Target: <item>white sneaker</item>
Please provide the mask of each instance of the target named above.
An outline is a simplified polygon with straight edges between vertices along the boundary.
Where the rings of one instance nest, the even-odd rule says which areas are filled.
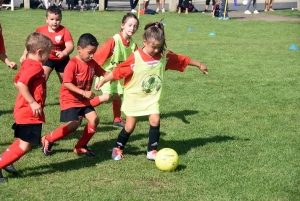
[[[163,7],[162,9],[162,13],[165,13],[165,9]]]
[[[155,160],[157,152],[158,151],[154,150],[152,151],[148,151],[147,154],[147,159],[150,160]]]
[[[256,14],[260,13],[256,10],[252,13]]]
[[[121,160],[123,157],[123,150],[120,149],[120,147],[114,147],[112,151],[112,153],[111,158],[115,160]]]
[[[247,14],[251,14],[252,13],[248,10],[247,10],[243,13]]]
[[[134,9],[132,9],[131,11],[132,13],[136,13],[138,12]]]
[[[159,12],[159,8],[157,8],[156,10],[157,14]]]

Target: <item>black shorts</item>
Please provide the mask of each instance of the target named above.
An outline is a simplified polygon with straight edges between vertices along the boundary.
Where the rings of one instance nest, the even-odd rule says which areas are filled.
[[[95,111],[93,107],[91,106],[87,106],[85,107],[71,108],[64,110],[61,111],[60,116],[60,122],[78,121],[79,120],[79,116],[85,116],[85,114],[87,114],[93,111]]]
[[[53,69],[57,72],[62,73],[64,72],[64,70],[70,59],[69,57],[65,58],[64,60],[56,61],[48,59],[43,65]]]
[[[41,140],[42,124],[15,124],[11,127],[14,129],[14,135],[15,137],[27,142],[36,144],[40,144]]]

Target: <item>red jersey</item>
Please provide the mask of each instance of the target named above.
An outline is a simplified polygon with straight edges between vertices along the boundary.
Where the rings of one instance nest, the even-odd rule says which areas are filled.
[[[40,27],[35,31],[45,35],[50,38],[53,43],[53,47],[50,53],[49,58],[50,60],[59,61],[65,59],[65,57],[61,58],[60,58],[56,56],[56,52],[61,51],[62,51],[66,48],[65,43],[68,42],[73,42],[72,36],[71,35],[67,28],[66,28],[63,26],[59,26],[54,32],[50,32],[48,28],[48,25],[45,25]]]
[[[124,84],[126,85],[131,79],[135,67],[134,65],[135,61],[134,54],[131,54],[126,61],[125,61],[117,66],[112,72],[115,80],[119,80],[125,78],[125,80]],[[190,58],[185,56],[178,55],[170,51],[166,54],[166,66],[165,70],[175,70],[183,72],[187,66],[190,62]],[[138,50],[142,58],[149,66],[153,66],[157,64],[161,58],[161,54],[157,54],[151,57],[145,53],[144,53],[142,49]]]
[[[27,58],[22,62],[21,67],[19,72],[14,79],[15,83],[21,82],[28,87],[29,91],[33,97],[36,102],[43,108],[44,108],[46,97],[46,83],[44,71],[42,67],[42,63],[38,61]],[[45,115],[43,110],[42,113],[39,117],[34,115],[29,103],[25,99],[19,91],[18,93],[14,109],[14,119],[17,124],[36,124],[45,123]]]
[[[64,83],[72,83],[78,88],[86,91],[90,91],[92,86],[94,77],[95,75],[99,77],[104,75],[106,73],[93,59],[87,63],[83,62],[79,60],[75,57],[73,57],[66,66],[64,72],[63,83],[60,90],[60,104],[61,110],[65,110],[70,108],[83,107],[91,105],[89,99],[85,98],[80,94],[71,91],[64,86]]]
[[[109,39],[99,48],[98,48],[93,57],[96,62],[101,66],[105,63],[105,61],[113,55],[115,47],[115,41],[113,37]],[[130,40],[128,41],[125,40],[122,35],[120,31],[119,34],[121,36],[122,42],[125,47],[129,47],[130,43]],[[136,49],[137,51],[138,47],[136,44]]]
[[[0,23],[0,54],[5,54],[6,50],[5,51],[4,41],[2,33],[2,28]]]

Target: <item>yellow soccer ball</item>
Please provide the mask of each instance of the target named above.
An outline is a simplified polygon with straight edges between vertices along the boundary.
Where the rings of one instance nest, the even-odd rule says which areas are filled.
[[[178,165],[179,161],[177,152],[174,150],[170,148],[164,148],[157,152],[155,160],[155,165],[156,163],[157,168],[163,171],[172,171],[176,169]]]

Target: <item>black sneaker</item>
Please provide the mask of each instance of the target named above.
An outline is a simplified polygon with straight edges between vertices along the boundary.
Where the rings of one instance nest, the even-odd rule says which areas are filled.
[[[10,173],[16,174],[19,172],[14,168],[13,164],[11,164],[3,168],[4,170]],[[2,158],[2,154],[0,154],[0,158]]]
[[[208,10],[205,9],[202,13],[208,13]]]
[[[0,168],[0,182],[7,182],[8,181],[7,178],[4,178],[2,172]]]

